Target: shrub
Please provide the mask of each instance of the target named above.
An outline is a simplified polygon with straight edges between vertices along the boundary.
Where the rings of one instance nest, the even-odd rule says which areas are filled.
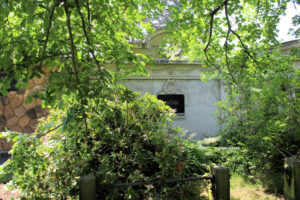
[[[129,90],[120,86],[115,86],[113,94],[105,98],[97,98],[87,101],[84,114],[76,114],[82,112],[76,101],[69,96],[63,96],[60,108],[51,108],[47,117],[40,122],[35,133],[31,135],[16,133],[10,133],[8,137],[15,143],[11,151],[12,158],[2,167],[2,171],[13,172],[12,186],[20,189],[24,198],[33,199],[55,199],[78,198],[77,182],[80,176],[86,174],[95,174],[99,184],[134,182],[134,181],[183,177],[205,173],[205,157],[201,151],[193,149],[189,150],[180,139],[170,136],[175,134],[180,130],[171,128],[171,118],[172,114],[170,108],[153,96],[147,94],[141,98]],[[99,190],[99,199],[141,199],[153,196],[154,187],[144,187],[142,191],[134,187],[122,189],[115,189]],[[180,198],[189,189],[198,186],[192,183],[192,187],[185,187],[177,184],[177,187],[167,187],[163,189],[162,194],[164,198]],[[191,198],[199,189],[190,192]],[[86,115],[87,122],[81,119],[82,115]]]

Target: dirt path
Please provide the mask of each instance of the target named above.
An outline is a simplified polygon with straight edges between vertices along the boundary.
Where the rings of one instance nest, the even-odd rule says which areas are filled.
[[[10,200],[12,197],[15,198],[19,197],[19,193],[15,191],[7,191],[6,188],[5,184],[0,184],[0,200]]]

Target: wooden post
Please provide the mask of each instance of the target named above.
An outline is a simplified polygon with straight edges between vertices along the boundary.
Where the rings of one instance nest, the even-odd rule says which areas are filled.
[[[81,200],[96,200],[96,177],[94,175],[90,174],[90,175],[81,176],[79,181],[80,199]]]
[[[213,178],[212,181],[212,191],[214,200],[230,200],[230,171],[228,167],[220,166],[211,166],[211,173]]]
[[[299,200],[300,198],[300,160],[295,158],[286,158],[288,159],[285,159],[284,169],[285,167],[284,184],[284,196],[286,200]]]

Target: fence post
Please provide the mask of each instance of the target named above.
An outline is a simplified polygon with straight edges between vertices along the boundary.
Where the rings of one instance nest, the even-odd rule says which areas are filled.
[[[211,166],[212,182],[212,191],[214,200],[230,200],[230,171],[228,167],[222,166]]]
[[[299,200],[300,198],[300,160],[295,158],[286,158],[285,161],[284,167],[285,171],[284,182],[284,196],[286,200]]]
[[[80,177],[79,184],[80,196],[80,200],[96,200],[96,177],[94,175],[90,174],[91,175],[85,175]]]

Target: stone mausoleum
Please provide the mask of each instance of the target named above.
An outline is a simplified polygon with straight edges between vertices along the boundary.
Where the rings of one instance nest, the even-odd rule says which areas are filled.
[[[201,66],[200,62],[190,62],[183,60],[172,61],[157,55],[157,51],[161,43],[167,35],[165,31],[161,29],[154,34],[149,36],[144,42],[140,42],[135,45],[135,51],[141,53],[150,55],[155,58],[155,64],[146,66],[150,76],[140,77],[128,77],[124,83],[128,87],[143,94],[147,92],[154,95],[158,98],[167,102],[176,112],[177,116],[173,118],[174,126],[179,126],[186,130],[185,136],[194,139],[201,139],[205,137],[209,137],[216,136],[217,132],[222,130],[222,126],[219,122],[223,114],[220,112],[216,113],[217,109],[216,103],[225,99],[224,85],[219,81],[203,82],[200,77],[208,69]],[[282,46],[282,53],[288,55],[292,47],[300,47],[300,40],[294,40],[296,41],[285,42]],[[296,68],[300,69],[300,58],[294,62]]]

